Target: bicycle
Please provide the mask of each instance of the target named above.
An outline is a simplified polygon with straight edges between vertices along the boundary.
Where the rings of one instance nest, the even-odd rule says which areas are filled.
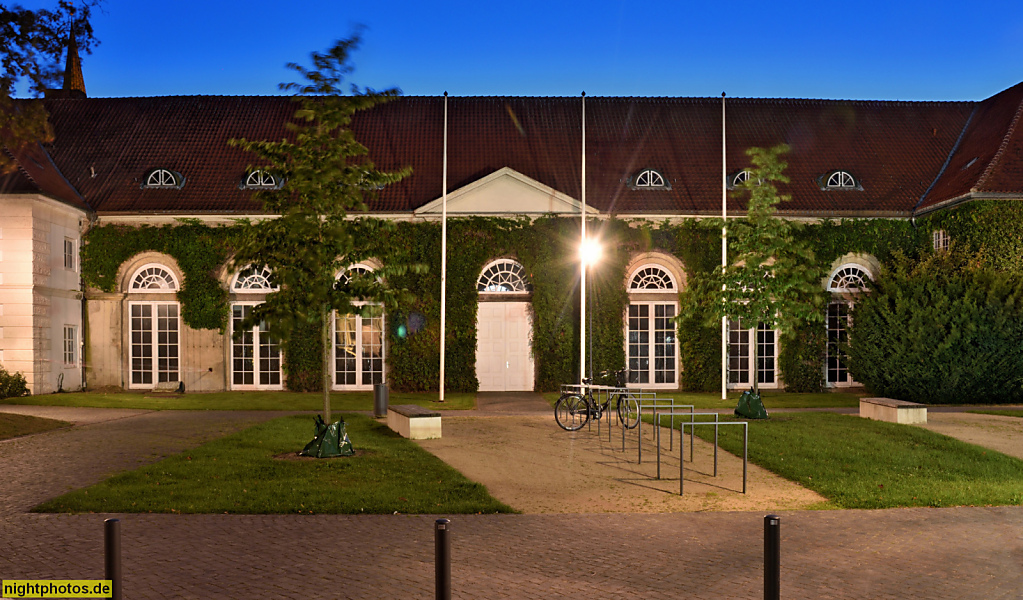
[[[618,386],[592,386],[592,378],[584,378],[579,390],[563,393],[554,406],[555,419],[559,426],[568,431],[576,431],[585,426],[592,417],[599,421],[614,402],[619,422],[625,428],[632,429],[639,425],[639,403],[637,398],[631,395],[626,385],[628,373],[625,369],[615,372]],[[607,398],[602,404],[593,397],[594,390],[607,392]],[[601,372],[601,377],[606,377],[608,372]]]

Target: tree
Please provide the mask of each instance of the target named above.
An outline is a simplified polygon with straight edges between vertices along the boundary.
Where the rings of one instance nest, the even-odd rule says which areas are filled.
[[[18,84],[24,84],[29,97],[38,98],[48,89],[55,88],[62,74],[61,59],[66,48],[69,33],[73,31],[79,49],[87,54],[97,44],[90,21],[92,9],[100,4],[101,0],[85,0],[81,2],[58,0],[57,7],[53,9],[28,10],[19,5],[0,4],[0,131],[3,146],[10,152],[16,153],[24,144],[36,141],[51,141],[53,136],[47,120],[47,115],[41,103],[14,100]],[[0,153],[0,175],[10,172],[15,166],[7,153]]]
[[[710,326],[719,325],[722,317],[752,324],[755,331],[760,323],[779,330],[790,336],[802,323],[819,323],[823,321],[821,280],[823,273],[809,245],[795,235],[801,224],[792,221],[776,218],[776,205],[791,199],[788,195],[779,194],[775,184],[789,182],[783,171],[788,165],[779,158],[788,151],[788,146],[783,144],[769,149],[751,148],[746,151],[752,163],[751,175],[732,195],[748,198],[746,218],[728,221],[727,237],[729,265],[694,278],[683,296],[680,319],[699,316]],[[751,343],[753,362],[757,363],[755,338]],[[759,394],[758,376],[754,376],[754,391]],[[710,225],[720,228],[723,224],[718,220]]]
[[[370,256],[384,258],[387,250],[377,243],[392,225],[382,220],[349,217],[349,212],[365,210],[367,197],[410,174],[410,168],[394,172],[379,171],[367,157],[368,149],[356,140],[350,128],[353,114],[397,97],[401,92],[395,88],[378,91],[351,85],[347,97],[341,89],[346,76],[352,72],[350,53],[358,47],[361,38],[357,35],[338,41],[324,53],[313,52],[311,68],[287,64],[306,81],[281,85],[281,89],[295,92],[298,109],[288,126],[289,136],[281,141],[231,140],[231,144],[253,153],[259,161],[251,168],[264,170],[285,183],[277,189],[257,192],[266,210],[280,217],[244,223],[232,263],[237,270],[256,264],[268,266],[278,291],[268,294],[265,302],[254,309],[246,327],[264,321],[271,335],[286,340],[298,326],[320,322],[323,349],[323,388],[325,421],[330,422],[330,311],[344,314],[380,310],[372,307],[354,305],[355,300],[372,300],[393,308],[403,291],[390,289],[383,283],[389,276],[401,273],[408,268],[391,260],[371,275],[356,274],[338,279],[337,275],[351,265]]]

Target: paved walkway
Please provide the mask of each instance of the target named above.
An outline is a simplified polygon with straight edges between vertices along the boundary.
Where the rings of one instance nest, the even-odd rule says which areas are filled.
[[[756,598],[762,596],[762,513],[737,512],[648,515],[452,515],[454,598]],[[433,598],[433,516],[377,515],[368,516],[157,515],[122,515],[125,598]],[[870,511],[795,511],[782,513],[782,593],[784,598],[959,599],[1017,599],[1023,597],[1023,507],[874,510]],[[274,412],[141,412],[134,414],[80,416],[87,425],[0,442],[0,579],[81,579],[102,577],[102,521],[111,515],[46,515],[25,513],[32,504],[123,470],[272,417]]]

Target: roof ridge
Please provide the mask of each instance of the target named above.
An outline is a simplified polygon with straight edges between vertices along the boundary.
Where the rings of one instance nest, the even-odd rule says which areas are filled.
[[[1001,159],[1005,152],[1015,131],[1017,125],[1023,112],[1023,97],[1018,104],[1017,109],[1009,126],[1003,138],[998,150],[977,181],[971,188],[971,192],[978,191],[990,176],[993,172],[995,167]]]

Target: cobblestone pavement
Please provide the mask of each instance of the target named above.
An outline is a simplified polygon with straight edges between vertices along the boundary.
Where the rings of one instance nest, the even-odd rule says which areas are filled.
[[[746,598],[762,597],[763,513],[710,513],[579,515],[451,515],[454,598]],[[122,520],[125,598],[164,598],[433,598],[433,516],[379,515],[366,516],[114,515]],[[784,598],[931,599],[1023,599],[1023,507],[868,510],[864,511],[795,511],[782,514],[782,594]],[[44,515],[24,512],[37,502],[147,461],[277,415],[272,413],[162,412],[138,414],[0,443],[0,579],[85,579],[103,576],[102,521],[113,515]]]

